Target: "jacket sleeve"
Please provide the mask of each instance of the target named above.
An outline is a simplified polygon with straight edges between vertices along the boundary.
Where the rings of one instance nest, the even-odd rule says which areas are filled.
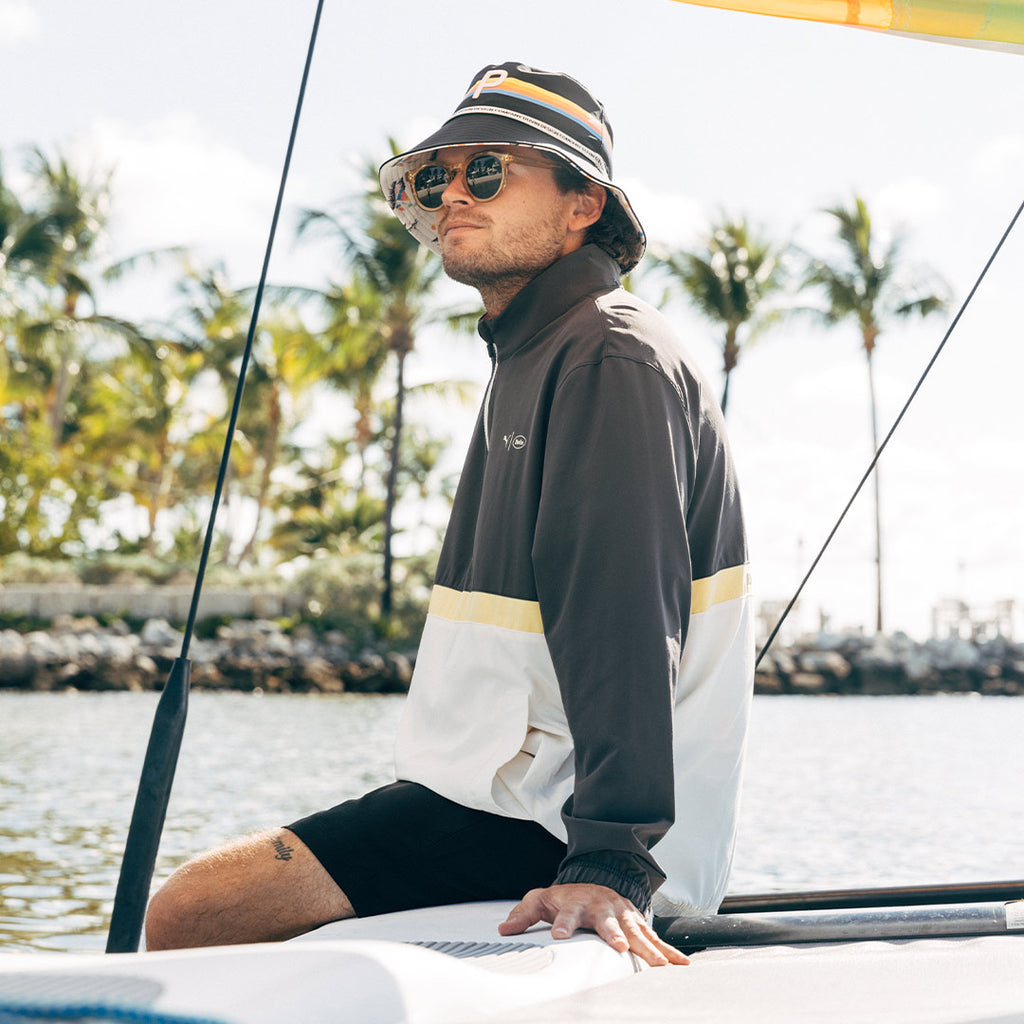
[[[649,850],[672,825],[674,814],[672,715],[676,678],[690,610],[691,571],[686,532],[686,497],[694,466],[694,444],[680,395],[658,369],[631,357],[612,356],[575,368],[561,381],[551,405],[533,559],[540,609],[575,751],[575,786],[561,813],[568,832],[568,850],[555,882],[596,882],[617,890],[644,912],[664,875]]]

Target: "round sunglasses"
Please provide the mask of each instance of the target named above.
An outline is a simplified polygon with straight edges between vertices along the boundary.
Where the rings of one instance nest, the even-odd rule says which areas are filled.
[[[451,165],[429,162],[407,172],[405,176],[410,186],[413,198],[420,207],[428,211],[435,211],[441,208],[443,192],[462,170],[465,174],[465,186],[472,197],[479,202],[485,202],[495,199],[501,192],[506,182],[508,165],[514,162],[537,167],[554,167],[553,162],[536,160],[518,154],[483,152],[474,155],[466,161]]]

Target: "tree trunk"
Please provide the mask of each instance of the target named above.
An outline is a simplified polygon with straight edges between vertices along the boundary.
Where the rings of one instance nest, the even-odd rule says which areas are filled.
[[[404,387],[404,364],[406,352],[401,350],[396,353],[397,363],[395,409],[395,414],[392,437],[384,519],[384,555],[383,586],[381,600],[381,617],[385,622],[390,618],[393,608],[393,563],[392,544],[394,531],[393,524],[393,516],[395,507],[403,421]]]
[[[72,377],[71,365],[73,353],[69,339],[75,335],[70,330],[67,336],[59,341],[60,349],[59,363],[52,408],[50,410],[50,426],[55,453],[63,442],[65,414],[67,402],[71,391]],[[63,307],[64,318],[68,321],[68,326],[76,320],[78,293],[71,290],[65,296]]]
[[[251,557],[255,550],[267,504],[273,470],[276,466],[278,445],[282,420],[281,403],[277,385],[271,387],[268,414],[269,427],[262,454],[261,476],[256,499],[256,515],[253,530],[247,542],[235,561],[236,568],[241,567],[245,560]]]
[[[738,363],[739,349],[737,342],[737,326],[730,324],[727,328],[723,351],[724,384],[721,403],[722,415],[726,414],[731,373]]]
[[[880,478],[879,467],[876,463],[873,474],[876,583],[876,630],[880,635],[883,631],[883,589],[880,498]],[[872,356],[874,347],[874,338],[865,340],[865,350],[867,355],[872,437],[872,452],[874,457],[878,450],[877,410]]]

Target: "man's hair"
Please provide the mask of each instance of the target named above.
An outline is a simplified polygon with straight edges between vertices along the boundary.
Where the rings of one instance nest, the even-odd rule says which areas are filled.
[[[625,273],[634,268],[643,254],[644,245],[632,223],[617,200],[609,191],[601,218],[588,228],[584,243],[596,244],[615,260]],[[556,185],[563,194],[586,192],[593,181],[561,158],[555,160],[553,175]]]

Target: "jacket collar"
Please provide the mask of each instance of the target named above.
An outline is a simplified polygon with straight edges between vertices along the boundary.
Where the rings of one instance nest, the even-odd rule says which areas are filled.
[[[530,282],[516,295],[502,313],[493,318],[485,317],[478,323],[478,332],[487,343],[493,346],[499,358],[506,358],[530,341],[533,337],[587,295],[603,293],[617,288],[620,283],[620,271],[616,262],[596,245],[589,244],[559,259]]]

